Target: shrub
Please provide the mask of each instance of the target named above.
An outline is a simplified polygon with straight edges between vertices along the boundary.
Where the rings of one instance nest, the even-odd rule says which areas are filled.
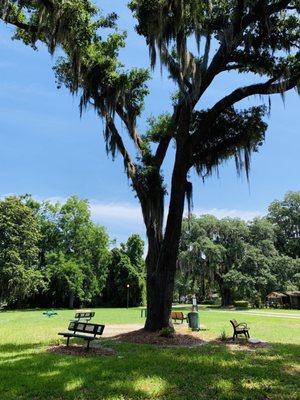
[[[211,299],[206,299],[202,301],[201,304],[206,305],[213,305],[215,304],[215,300]]]
[[[170,338],[174,337],[175,330],[173,329],[175,328],[162,328],[160,332],[160,336],[168,338]]]
[[[249,302],[247,301],[241,300],[239,301],[234,301],[234,306],[238,308],[249,308]]]
[[[224,328],[220,335],[220,340],[222,341],[226,341],[227,340],[227,336],[225,331]]]

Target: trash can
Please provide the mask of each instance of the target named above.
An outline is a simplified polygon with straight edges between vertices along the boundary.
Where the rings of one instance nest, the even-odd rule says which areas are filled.
[[[188,313],[188,319],[189,327],[194,331],[199,331],[200,329],[199,317],[199,313],[197,312],[192,312]]]

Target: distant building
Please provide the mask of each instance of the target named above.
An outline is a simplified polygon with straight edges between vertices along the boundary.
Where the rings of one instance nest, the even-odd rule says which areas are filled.
[[[290,291],[285,293],[290,297],[290,304],[291,308],[298,309],[300,309],[300,291]]]
[[[271,292],[271,293],[267,295],[267,302],[270,307],[281,308],[287,308],[300,309],[300,291],[291,291],[287,292]]]

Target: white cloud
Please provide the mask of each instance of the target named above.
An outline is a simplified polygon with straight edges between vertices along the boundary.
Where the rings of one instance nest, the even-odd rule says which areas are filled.
[[[97,200],[90,200],[90,209],[93,221],[106,227],[107,230],[111,239],[115,239],[117,244],[126,241],[129,235],[133,233],[139,233],[146,241],[145,232],[145,228],[143,222],[142,214],[139,205],[125,202],[101,202]],[[217,218],[232,217],[237,217],[247,221],[259,216],[263,216],[262,212],[251,210],[225,209],[219,208],[203,209],[199,208],[193,210],[193,214],[198,216],[206,214],[210,214],[216,216]],[[47,200],[53,203],[59,202],[64,204],[67,199],[66,197],[49,197],[46,199],[39,196],[34,196],[38,201]],[[0,198],[4,198],[9,194],[0,196]]]
[[[121,222],[125,222],[137,224],[142,224],[142,214],[139,206],[137,204],[136,206],[128,203],[105,203],[94,201],[90,202],[90,207],[93,219],[98,221],[105,220],[118,220]],[[263,212],[254,210],[223,209],[221,208],[212,208],[210,209],[194,209],[192,213],[198,216],[208,214],[213,215],[218,218],[226,218],[224,217],[239,218],[248,221],[254,218],[263,216]]]
[[[207,214],[213,215],[218,218],[223,218],[227,217],[234,218],[239,218],[247,221],[251,220],[256,217],[260,217],[263,216],[263,213],[259,211],[231,209],[211,208],[213,209],[195,209],[192,213],[198,216],[200,215]]]
[[[108,220],[116,220],[122,222],[132,223],[137,224],[142,224],[142,216],[140,208],[136,206],[126,203],[103,203],[91,201],[90,206],[91,213],[94,220],[98,221],[110,219]]]
[[[124,202],[100,202],[96,200],[90,200],[90,209],[93,220],[100,223],[107,221],[111,223],[126,224],[128,229],[133,225],[143,226],[143,220],[140,206]],[[234,218],[239,218],[248,221],[256,217],[261,217],[265,214],[261,211],[255,210],[247,210],[215,208],[207,209],[195,208],[192,213],[197,216],[209,214],[219,218],[223,218],[227,217]],[[66,202],[67,197],[54,196],[46,199],[52,203],[58,202],[62,203]],[[37,200],[42,201],[43,199],[39,196],[34,196]],[[12,194],[7,194],[0,196],[2,199]]]

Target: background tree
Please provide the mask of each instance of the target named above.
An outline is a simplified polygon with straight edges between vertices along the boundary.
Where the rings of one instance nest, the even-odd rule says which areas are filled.
[[[35,205],[34,209],[39,222],[39,227],[41,235],[39,243],[39,267],[42,271],[46,266],[46,257],[49,252],[53,252],[61,250],[61,232],[59,228],[58,223],[59,214],[61,206],[59,203],[53,204],[47,201],[41,203],[35,202]],[[30,205],[32,208],[32,201]]]
[[[50,209],[55,213],[48,215],[43,214],[42,225],[45,228],[44,243],[50,243],[54,232],[57,233],[56,242],[52,242],[54,246],[51,250],[45,265],[51,289],[49,293],[53,294],[57,292],[53,289],[59,280],[62,279],[58,286],[62,287],[67,280],[69,282],[68,297],[68,306],[72,309],[75,301],[78,304],[96,302],[104,287],[106,281],[109,258],[109,238],[103,227],[96,225],[92,222],[88,202],[77,198],[76,196],[72,196],[62,205],[57,204]],[[68,264],[71,268],[70,275],[67,274],[67,268]],[[60,296],[58,298],[65,302],[64,298]],[[76,283],[76,273],[78,275]]]
[[[88,274],[85,278],[84,272],[87,272],[85,267],[74,260],[75,259],[68,258],[61,252],[59,253],[49,253],[47,256],[47,268],[45,272],[47,278],[49,282],[48,285],[48,292],[53,300],[52,306],[67,306],[70,308],[74,308],[74,302],[80,303],[85,300],[85,292],[86,287],[83,280],[88,279]],[[86,291],[88,298],[90,292]]]
[[[190,294],[196,294],[199,301],[210,300],[215,288],[215,274],[224,257],[225,250],[223,246],[216,241],[218,234],[218,221],[214,216],[206,215],[197,218],[191,215],[188,219],[183,220],[182,234],[179,257],[179,266],[176,278],[176,288],[178,292],[179,298],[183,295]]]
[[[272,259],[271,268],[272,273],[275,277],[276,283],[273,287],[273,289],[276,284],[276,289],[283,292],[287,291],[300,290],[300,279],[299,281],[300,273],[300,259],[298,258],[294,259],[290,257],[283,255],[278,255]]]
[[[67,199],[66,203],[61,206],[58,218],[58,228],[60,232],[60,242],[61,248],[65,254],[71,255],[79,258],[84,256],[88,243],[88,232],[92,225],[88,202],[85,200],[80,199],[75,196],[73,196]]]
[[[110,255],[109,246],[109,238],[104,228],[92,222],[88,202],[80,199],[75,196],[70,197],[64,204],[45,202],[40,203],[28,195],[20,196],[20,201],[32,211],[37,222],[40,234],[37,245],[39,250],[37,269],[42,275],[43,284],[39,291],[30,291],[29,303],[33,306],[69,306],[73,308],[73,304],[96,304],[101,301],[100,296],[106,282],[108,264]],[[78,286],[76,290],[69,290],[63,293],[59,291],[65,284],[67,278],[74,285],[78,273]],[[73,271],[66,275],[68,264]],[[59,289],[54,289],[57,283]]]
[[[84,258],[85,262],[88,262],[92,269],[94,275],[97,281],[97,285],[96,289],[93,294],[92,299],[93,304],[99,304],[101,300],[100,296],[105,286],[108,273],[109,264],[111,255],[109,248],[109,237],[107,233],[105,228],[101,225],[93,224],[89,229],[87,239],[88,237],[88,246],[85,252]]]
[[[124,70],[118,60],[118,51],[124,44],[124,35],[114,32],[108,35],[98,34],[99,28],[114,27],[115,15],[96,19],[96,9],[89,0],[75,0],[63,1],[45,0],[38,2],[3,0],[0,10],[2,19],[18,28],[17,37],[34,46],[39,38],[46,44],[52,53],[58,44],[64,55],[56,67],[59,82],[69,88],[72,93],[81,92],[81,110],[92,105],[105,122],[105,138],[107,149],[114,157],[117,151],[122,155],[126,172],[141,204],[148,239],[147,270],[147,318],[145,329],[156,330],[169,325],[185,196],[191,201],[192,186],[188,179],[189,172],[193,168],[203,179],[226,158],[235,157],[238,171],[245,167],[248,174],[251,153],[263,142],[266,125],[263,121],[266,109],[260,106],[242,110],[235,107],[238,102],[253,95],[268,96],[299,87],[300,70],[299,53],[299,5],[297,0],[216,1],[132,0],[129,5],[137,20],[137,32],[144,37],[149,48],[152,68],[158,58],[175,83],[177,89],[172,112],[168,117],[159,117],[144,136],[137,131],[137,119],[141,113],[145,96],[148,92],[146,82],[149,76],[147,71],[138,69]],[[236,89],[218,101],[208,109],[202,109],[201,100],[217,76],[227,71],[249,74],[249,78],[256,74],[259,81]],[[165,227],[163,222],[166,191],[161,169],[171,142],[174,144],[174,161],[169,192],[170,198]],[[117,118],[122,121],[137,150],[137,158],[133,156],[126,147],[124,139],[116,124]],[[191,41],[194,36],[196,47]]]
[[[129,285],[129,306],[141,306],[144,302],[144,291],[145,287],[144,282],[144,276],[139,273],[137,268],[132,265],[129,257],[123,250],[115,248],[111,253],[111,259],[108,270],[109,270],[106,286],[105,288],[103,301],[111,306],[125,307],[127,304],[127,292],[128,290],[127,285]]]
[[[276,245],[281,253],[285,254],[294,258],[300,257],[300,192],[287,192],[282,202],[277,200],[271,203],[269,207],[268,219],[274,224],[277,236]]]
[[[121,246],[123,250],[128,256],[132,265],[139,273],[143,275],[145,272],[144,251],[144,242],[141,237],[137,234],[130,235],[126,243],[122,244]]]
[[[183,295],[196,293],[200,300],[206,300],[211,298],[212,293],[218,292],[221,298],[221,305],[226,306],[237,300],[249,300],[251,304],[259,307],[266,299],[266,295],[273,290],[280,291],[299,290],[299,258],[293,258],[281,253],[276,246],[278,242],[277,232],[283,239],[285,233],[278,231],[277,226],[267,218],[256,218],[252,221],[246,222],[236,219],[218,219],[212,216],[204,216],[198,217],[192,216],[188,219],[184,219],[182,229],[182,235],[179,258],[179,268],[176,279],[176,289]],[[289,231],[287,231],[287,238],[283,242],[289,239]],[[290,205],[293,210],[294,205]],[[287,208],[285,212],[289,214]]]
[[[38,221],[31,208],[22,203],[22,199],[15,197],[8,197],[0,202],[0,302],[6,302],[10,305],[14,305],[18,306],[28,298],[30,294],[37,291],[43,286],[42,275],[38,269],[38,258],[39,250],[38,246],[40,235]]]

